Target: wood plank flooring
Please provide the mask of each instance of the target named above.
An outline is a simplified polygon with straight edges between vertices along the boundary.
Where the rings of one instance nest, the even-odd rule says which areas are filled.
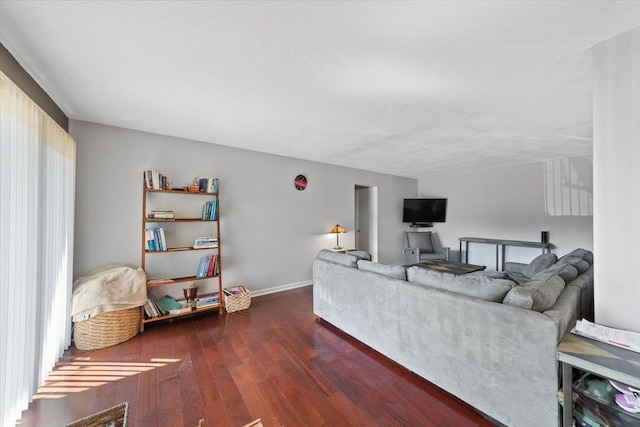
[[[206,426],[240,427],[260,417],[265,427],[278,426],[472,426],[487,427],[495,424],[472,408],[323,321],[316,319],[312,312],[312,290],[311,286],[291,291],[255,298],[249,310],[225,315],[207,314],[147,325],[145,332],[120,345],[93,351],[80,351],[71,346],[19,422],[18,426],[59,426],[123,402],[129,402],[129,426],[197,426],[200,419],[206,419]]]

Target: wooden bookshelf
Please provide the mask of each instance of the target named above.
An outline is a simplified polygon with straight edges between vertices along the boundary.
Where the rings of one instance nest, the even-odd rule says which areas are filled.
[[[145,324],[182,317],[205,312],[217,312],[222,315],[223,309],[222,270],[220,236],[220,225],[219,186],[215,192],[196,192],[183,190],[148,188],[147,175],[143,175],[141,243],[141,266],[148,275],[147,288],[149,293],[156,288],[183,284],[189,282],[195,282],[205,280],[213,280],[217,285],[217,291],[220,296],[220,302],[200,308],[193,308],[189,311],[176,314],[167,314],[146,319],[144,307],[141,307],[142,313],[141,332]],[[180,275],[168,277],[154,278],[154,272],[147,269],[147,257],[162,254],[169,257],[178,253],[193,251],[204,252],[215,258],[217,265],[213,267],[218,274],[201,276],[191,275],[186,276]],[[147,246],[147,229],[152,225],[160,228],[165,224],[173,224],[175,233],[181,233],[183,237],[188,236],[190,227],[180,228],[181,223],[205,223],[211,226],[212,238],[214,232],[218,242],[217,246],[195,248],[191,246],[166,246],[165,250],[150,250]],[[170,205],[175,206],[180,206],[180,198],[185,197],[205,197],[215,204],[214,219],[205,219],[193,216],[194,211],[187,217],[180,217],[168,219],[162,218],[150,218],[147,204],[149,199],[155,197],[160,194],[169,195]],[[171,200],[175,196],[177,197],[176,201]],[[153,249],[153,244],[148,246]],[[195,265],[194,270],[199,266]]]

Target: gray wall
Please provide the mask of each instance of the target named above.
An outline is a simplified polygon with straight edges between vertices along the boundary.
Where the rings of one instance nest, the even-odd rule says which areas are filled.
[[[595,317],[597,322],[612,327],[631,330],[640,333],[640,285],[635,267],[638,262],[637,243],[640,235],[640,27],[595,46],[593,50],[594,91],[594,167],[596,204],[595,221],[595,256],[596,260],[595,279]]]
[[[562,255],[578,247],[593,250],[592,184],[592,160],[590,156],[540,163],[424,178],[419,181],[420,197],[448,197],[448,211],[446,223],[436,224],[434,228],[438,233],[443,244],[452,248],[458,257],[459,237],[475,237],[520,240],[540,242],[541,230],[549,231],[550,241],[555,247],[554,252]],[[491,246],[470,246],[471,262],[487,265],[489,270],[495,268],[495,248]],[[541,252],[537,251],[513,249],[507,255],[507,260],[526,262]]]
[[[157,169],[173,179],[173,186],[181,186],[195,176],[220,178],[221,233],[224,286],[243,284],[253,291],[269,291],[310,283],[312,261],[320,249],[334,247],[336,237],[327,233],[336,222],[346,228],[348,233],[340,236],[341,246],[352,247],[354,243],[355,185],[378,187],[379,211],[379,256],[381,262],[392,263],[402,260],[402,199],[417,196],[418,184],[415,180],[261,153],[217,145],[79,121],[70,120],[70,132],[77,142],[77,174],[75,252],[75,277],[82,275],[101,265],[116,262],[126,262],[140,265],[142,202],[142,170]],[[310,181],[306,190],[298,192],[293,185],[294,176],[301,173]],[[159,254],[153,257],[170,257],[174,255]]]

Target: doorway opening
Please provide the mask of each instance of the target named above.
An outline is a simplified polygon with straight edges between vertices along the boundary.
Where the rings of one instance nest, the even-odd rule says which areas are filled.
[[[356,185],[355,188],[355,228],[356,232],[355,239],[355,247],[359,250],[364,250],[371,254],[372,261],[378,262],[378,188]]]

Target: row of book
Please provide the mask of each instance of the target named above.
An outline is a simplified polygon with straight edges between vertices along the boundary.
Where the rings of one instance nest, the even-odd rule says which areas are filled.
[[[194,249],[217,248],[218,246],[218,238],[216,237],[197,237],[194,239],[194,243],[193,247]]]
[[[196,275],[196,277],[200,278],[207,277],[213,277],[218,276],[219,272],[219,268],[218,255],[209,255],[201,257],[199,263]]]
[[[199,192],[216,193],[218,192],[219,181],[218,178],[202,178],[198,180],[199,188]]]
[[[152,209],[147,215],[147,219],[158,221],[174,221],[175,219],[175,215],[173,210],[166,210]]]
[[[166,240],[165,236],[164,229],[160,227],[151,227],[145,229],[145,250],[153,252],[158,251],[166,251],[167,249]]]
[[[168,189],[168,182],[167,177],[158,171],[146,170],[144,173],[145,184],[147,189]]]
[[[175,308],[181,307],[181,305],[170,296],[166,296],[160,299],[157,298],[153,293],[149,293],[147,301],[144,306],[145,316],[148,318],[153,318],[165,315]]]
[[[204,220],[217,220],[217,215],[218,201],[219,200],[216,199],[209,201],[204,204],[202,210],[202,215],[201,219]]]

